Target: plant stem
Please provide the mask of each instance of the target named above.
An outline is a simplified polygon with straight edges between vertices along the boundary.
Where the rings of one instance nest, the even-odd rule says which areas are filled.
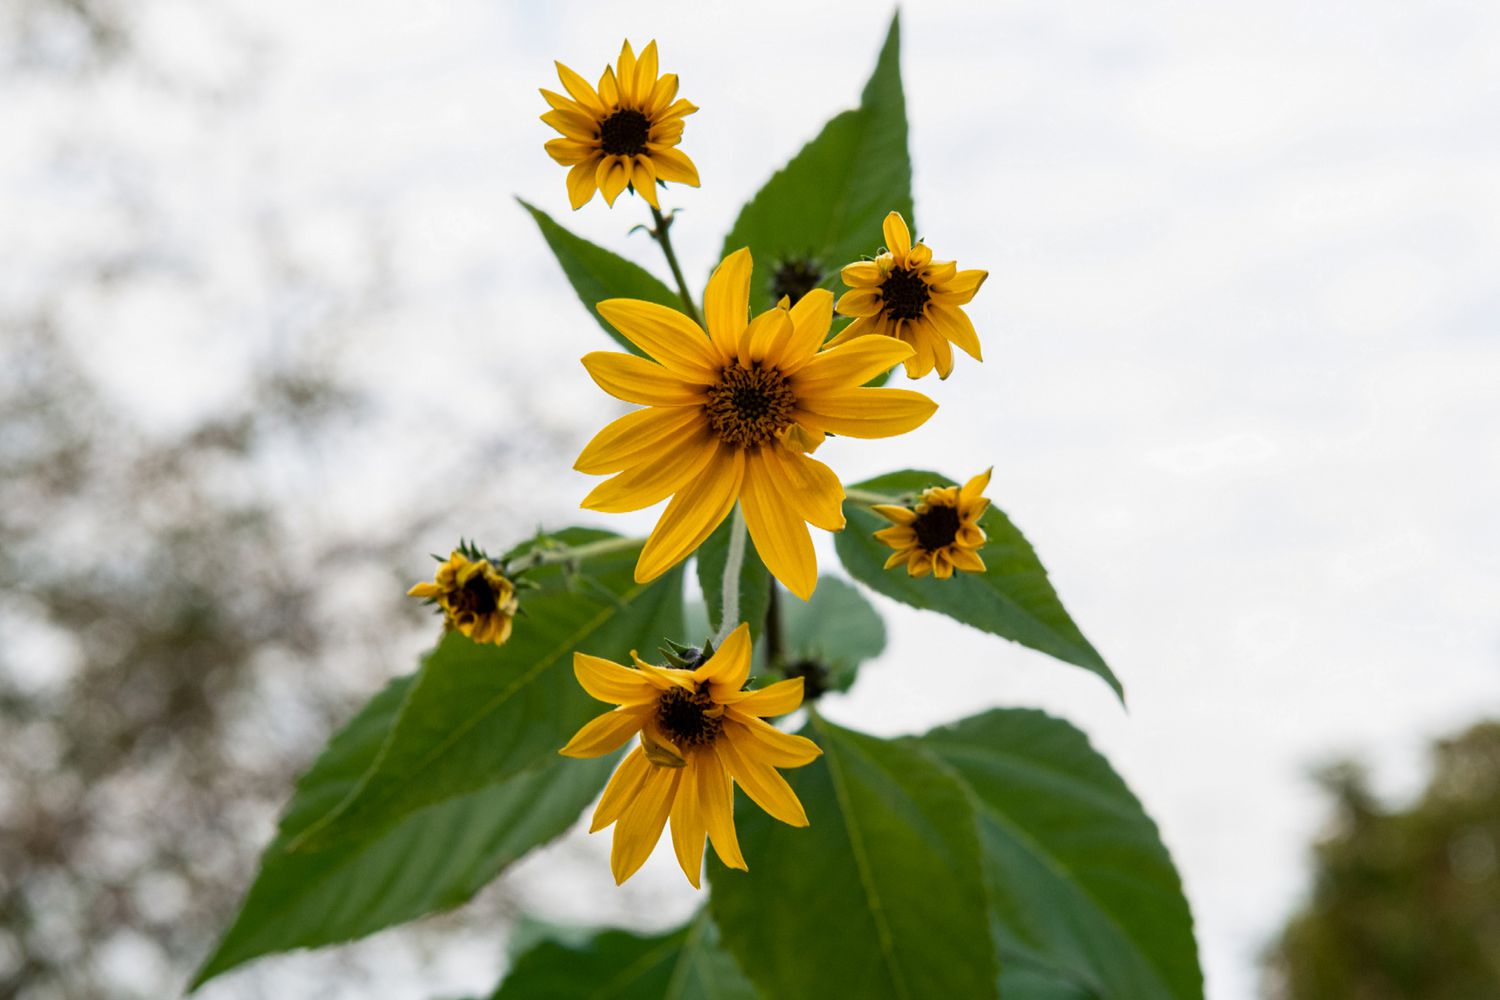
[[[746,529],[743,512],[737,503],[732,515],[728,553],[721,582],[721,611],[718,631],[713,641],[715,648],[719,647],[739,623],[740,584],[746,545]]]
[[[703,322],[687,286],[670,240],[669,231],[673,218],[663,215],[659,209],[653,206],[651,210],[656,227],[648,231],[661,247],[677,285],[678,291],[687,315],[702,327]]]
[[[782,626],[778,583],[773,576],[769,583],[769,598],[764,631],[767,669],[774,672],[783,672],[786,665],[782,633]]]
[[[862,490],[845,488],[845,499],[868,505],[881,504],[890,504],[894,498],[884,495]]]
[[[608,538],[574,547],[535,548],[507,565],[508,573],[517,574],[536,566],[578,561],[598,556],[611,554],[641,545],[644,540],[639,538]]]

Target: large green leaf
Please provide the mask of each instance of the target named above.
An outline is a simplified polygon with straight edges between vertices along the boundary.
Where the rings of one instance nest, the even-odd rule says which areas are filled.
[[[681,298],[664,284],[640,266],[570,232],[541,210],[521,199],[517,199],[533,218],[583,304],[603,329],[626,350],[636,354],[644,354],[600,316],[596,308],[598,302],[619,297],[646,300],[678,309],[682,308]]]
[[[773,306],[772,280],[777,267],[789,261],[815,261],[825,287],[835,287],[839,268],[864,256],[872,256],[882,242],[881,223],[888,211],[899,210],[914,228],[908,132],[899,61],[899,19],[894,17],[873,73],[863,91],[859,109],[839,114],[781,170],[775,174],[742,210],[724,244],[723,255],[748,245],[756,263],[756,282],[752,288],[751,307],[758,310]]]
[[[631,649],[651,649],[682,630],[682,576],[679,568],[644,586],[632,577],[639,548],[632,547],[586,560],[576,573],[560,566],[545,566],[527,575],[540,589],[522,591],[522,612],[509,641],[504,646],[478,645],[457,634],[449,634],[425,662],[373,764],[336,807],[297,836],[292,849],[318,849],[349,837],[364,836],[423,807],[485,788],[551,759],[580,726],[606,708],[583,692],[571,670],[572,653],[579,651],[625,661]],[[571,529],[555,537],[570,545],[610,537],[607,533]]]
[[[810,733],[824,749],[824,757],[786,774],[807,812],[811,826],[800,830],[779,823],[741,799],[735,816],[749,873],[731,871],[712,861],[710,907],[725,944],[764,995],[774,997],[857,997],[863,1000],[996,997],[997,970],[991,938],[973,805],[957,780],[915,743],[884,741],[838,727],[814,715]]]
[[[1077,728],[1036,710],[995,710],[931,732],[913,741],[941,759],[966,783],[977,806],[996,943],[1015,996],[1079,997],[1100,1000],[1199,1000],[1203,994],[1191,916],[1179,879],[1155,826],[1127,787]],[[1021,990],[1020,982],[1037,983],[1037,991]]]
[[[737,511],[723,522],[698,550],[696,560],[697,573],[709,619],[716,630],[723,631],[722,612],[726,595],[733,597],[739,606],[736,620],[731,626],[744,622],[749,624],[753,636],[759,638],[764,623],[769,599],[771,577],[744,528],[741,516]],[[740,573],[736,578],[726,581],[724,575],[735,530],[739,533],[738,543],[743,549]],[[703,636],[693,636],[689,639],[696,644],[702,640]]]
[[[988,540],[980,553],[987,567],[986,574],[955,573],[951,579],[911,578],[902,566],[888,571],[882,567],[893,551],[872,534],[890,523],[872,511],[863,498],[845,500],[846,529],[835,537],[836,549],[845,567],[856,580],[889,597],[918,608],[937,611],[969,625],[1022,644],[1100,675],[1123,701],[1123,689],[1109,667],[1076,626],[1062,604],[1032,546],[1004,513],[992,504],[980,520]],[[910,504],[916,494],[929,487],[951,485],[953,481],[930,471],[903,470],[850,486],[850,492],[878,495],[892,502]]]
[[[688,1000],[756,1000],[756,992],[720,944],[717,930],[706,915],[702,915],[677,931],[651,936],[642,936],[622,931],[605,931],[576,944],[545,940],[520,956],[493,996],[493,1000]]]
[[[290,852],[286,846],[313,822],[339,803],[373,762],[415,677],[406,677],[391,683],[336,735],[313,767],[301,778],[275,838],[262,857],[260,870],[232,926],[196,975],[194,987],[250,959],[267,954],[346,941],[465,901],[526,851],[566,831],[602,787],[614,760],[571,761],[558,757],[486,789],[416,811],[394,825],[363,838],[344,840],[324,850]]]

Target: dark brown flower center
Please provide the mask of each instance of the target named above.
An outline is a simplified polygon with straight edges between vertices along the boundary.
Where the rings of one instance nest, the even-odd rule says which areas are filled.
[[[881,285],[881,293],[884,311],[889,319],[907,320],[920,318],[929,299],[929,288],[916,271],[898,267],[892,270]]]
[[[455,613],[472,613],[476,615],[487,615],[496,611],[498,606],[496,593],[482,572],[477,573],[452,595],[451,602]]]
[[[954,543],[960,524],[959,514],[956,507],[932,505],[923,513],[919,513],[912,526],[921,547],[931,553]]]
[[[797,398],[785,378],[777,369],[756,365],[748,369],[733,363],[722,370],[719,384],[709,389],[706,410],[710,425],[726,444],[740,448],[747,448],[764,444],[792,423]]]
[[[822,269],[817,261],[804,258],[798,258],[781,262],[774,271],[772,282],[772,298],[779,301],[784,295],[794,305],[807,293],[818,286],[823,277]]]
[[[663,733],[680,748],[710,744],[717,738],[722,727],[722,714],[708,714],[714,705],[706,685],[693,693],[674,685],[659,696],[657,704],[657,721]]]
[[[622,109],[613,113],[600,124],[600,141],[603,152],[610,155],[634,156],[643,151],[649,136],[650,121],[640,110]]]

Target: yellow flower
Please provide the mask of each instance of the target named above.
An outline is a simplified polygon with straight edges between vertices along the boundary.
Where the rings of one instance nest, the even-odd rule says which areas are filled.
[[[590,833],[615,823],[610,864],[618,885],[638,870],[652,852],[669,817],[676,858],[693,886],[699,887],[705,835],[726,867],[748,870],[740,850],[733,819],[733,782],[772,817],[794,826],[807,826],[808,819],[795,793],[776,769],[803,766],[822,754],[816,744],[803,737],[785,733],[762,720],[794,711],[803,701],[803,679],[784,680],[755,691],[743,690],[750,672],[751,644],[747,625],[738,625],[715,654],[692,670],[650,666],[632,652],[635,669],[582,653],[575,653],[574,670],[579,681],[591,697],[620,706],[586,724],[560,752],[574,758],[598,757],[616,750],[638,733],[641,739],[612,776],[593,815]]]
[[[877,505],[872,508],[894,525],[875,532],[875,537],[896,550],[884,565],[885,570],[905,564],[911,577],[922,577],[931,574],[940,579],[950,578],[955,569],[982,574],[987,568],[977,552],[986,543],[986,536],[978,522],[990,502],[982,495],[991,477],[991,469],[968,480],[964,486],[934,487],[924,491],[914,509],[896,505]]]
[[[575,210],[589,202],[598,188],[609,205],[629,185],[653,207],[658,207],[656,188],[657,181],[700,185],[696,167],[686,155],[674,148],[681,140],[685,117],[698,109],[685,99],[674,100],[679,83],[676,74],[658,75],[657,43],[651,41],[637,60],[628,41],[624,42],[617,67],[606,67],[596,91],[582,76],[558,62],[557,70],[568,97],[542,88],[541,93],[552,109],[540,118],[564,136],[545,143],[546,151],[560,164],[572,167],[566,179],[570,200]]]
[[[856,318],[829,346],[863,335],[880,334],[895,337],[912,345],[915,354],[905,362],[908,378],[922,378],[936,367],[941,378],[946,379],[953,369],[952,343],[977,360],[982,360],[980,343],[975,328],[961,307],[969,303],[988,275],[984,270],[958,270],[954,261],[933,261],[931,249],[921,242],[912,245],[908,227],[900,214],[893,211],[884,219],[883,228],[887,249],[874,260],[852,263],[842,269],[842,280],[851,289],[838,299],[838,313]]]
[[[408,591],[408,595],[433,600],[442,608],[447,624],[477,643],[503,644],[510,636],[518,606],[515,585],[485,559],[470,559],[461,550],[454,550],[447,561],[439,565],[434,581],[417,584]]]
[[[600,431],[580,454],[574,468],[589,474],[614,475],[587,495],[583,508],[614,513],[638,510],[672,497],[640,555],[634,578],[649,582],[689,556],[740,502],[753,544],[769,569],[792,592],[806,601],[816,586],[817,566],[807,522],[832,532],[844,528],[842,484],[830,468],[807,456],[829,433],[872,439],[904,433],[922,424],[937,407],[927,396],[908,390],[862,387],[863,383],[911,354],[911,348],[889,338],[867,336],[819,353],[832,320],[832,294],[814,289],[792,307],[782,304],[748,321],[751,254],[743,248],[724,259],[709,280],[704,301],[708,332],[679,312],[654,303],[619,298],[598,303],[597,311],[650,358],[599,351],[581,359],[595,382],[614,397],[646,407],[619,418]]]

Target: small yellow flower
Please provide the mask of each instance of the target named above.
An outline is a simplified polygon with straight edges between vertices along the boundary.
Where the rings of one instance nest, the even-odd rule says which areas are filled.
[[[515,586],[485,558],[471,559],[459,550],[454,550],[447,561],[439,566],[433,582],[418,583],[408,591],[408,595],[433,600],[442,608],[447,624],[477,643],[503,644],[510,636],[518,605]]]
[[[882,223],[887,248],[875,260],[852,263],[842,269],[842,281],[852,289],[839,298],[837,309],[841,315],[857,317],[829,346],[863,335],[880,334],[897,338],[912,345],[914,353],[905,363],[908,378],[922,378],[936,367],[941,379],[947,379],[953,368],[952,344],[957,346],[976,360],[982,360],[980,343],[974,326],[961,307],[969,303],[987,277],[986,270],[958,270],[954,261],[933,261],[931,249],[922,243],[912,244],[908,227],[900,214],[892,211]]]
[[[829,432],[862,439],[902,434],[922,424],[937,408],[927,396],[908,390],[862,387],[864,382],[909,356],[912,348],[890,338],[866,337],[819,352],[832,320],[832,293],[815,288],[789,309],[786,302],[748,320],[752,260],[743,248],[724,259],[709,280],[704,301],[708,332],[678,311],[645,301],[614,299],[598,303],[597,311],[650,358],[602,351],[585,355],[582,363],[599,386],[618,399],[644,406],[601,429],[580,455],[574,468],[587,474],[613,475],[584,498],[584,508],[613,513],[638,510],[672,498],[640,554],[634,578],[649,582],[691,555],[740,502],[751,539],[766,566],[790,591],[806,601],[815,589],[818,568],[807,523],[833,532],[844,528],[842,484],[831,469],[808,456]]]
[[[877,505],[872,508],[894,525],[875,532],[875,537],[896,550],[884,565],[885,570],[905,564],[911,577],[921,577],[931,574],[940,579],[950,578],[955,569],[982,574],[987,568],[977,552],[986,543],[986,536],[978,522],[990,502],[982,495],[990,480],[991,469],[968,480],[964,486],[932,487],[923,493],[914,509],[896,505]]]
[[[674,99],[679,85],[676,74],[658,75],[657,43],[651,42],[637,59],[628,41],[624,42],[617,67],[606,67],[596,90],[581,76],[558,61],[557,70],[568,97],[546,89],[540,91],[552,109],[540,118],[563,135],[544,146],[555,161],[571,168],[566,181],[572,207],[576,210],[591,200],[597,188],[611,206],[618,195],[629,185],[653,207],[659,207],[655,188],[658,181],[699,186],[697,168],[687,156],[675,148],[681,139],[685,117],[699,109],[685,99]]]
[[[747,625],[741,623],[707,661],[691,670],[651,666],[632,653],[635,669],[582,653],[574,653],[574,669],[579,682],[593,698],[620,706],[586,724],[560,752],[574,758],[594,758],[614,751],[638,734],[640,741],[613,774],[593,815],[590,833],[615,823],[611,856],[611,869],[618,885],[635,873],[651,854],[669,818],[676,857],[692,885],[698,889],[706,836],[725,866],[748,871],[738,843],[733,817],[733,783],[738,783],[751,800],[773,817],[792,826],[807,826],[808,819],[795,793],[776,769],[804,766],[822,753],[813,741],[778,730],[762,718],[784,715],[801,706],[803,678],[784,680],[755,691],[743,690],[750,672],[751,644]]]

